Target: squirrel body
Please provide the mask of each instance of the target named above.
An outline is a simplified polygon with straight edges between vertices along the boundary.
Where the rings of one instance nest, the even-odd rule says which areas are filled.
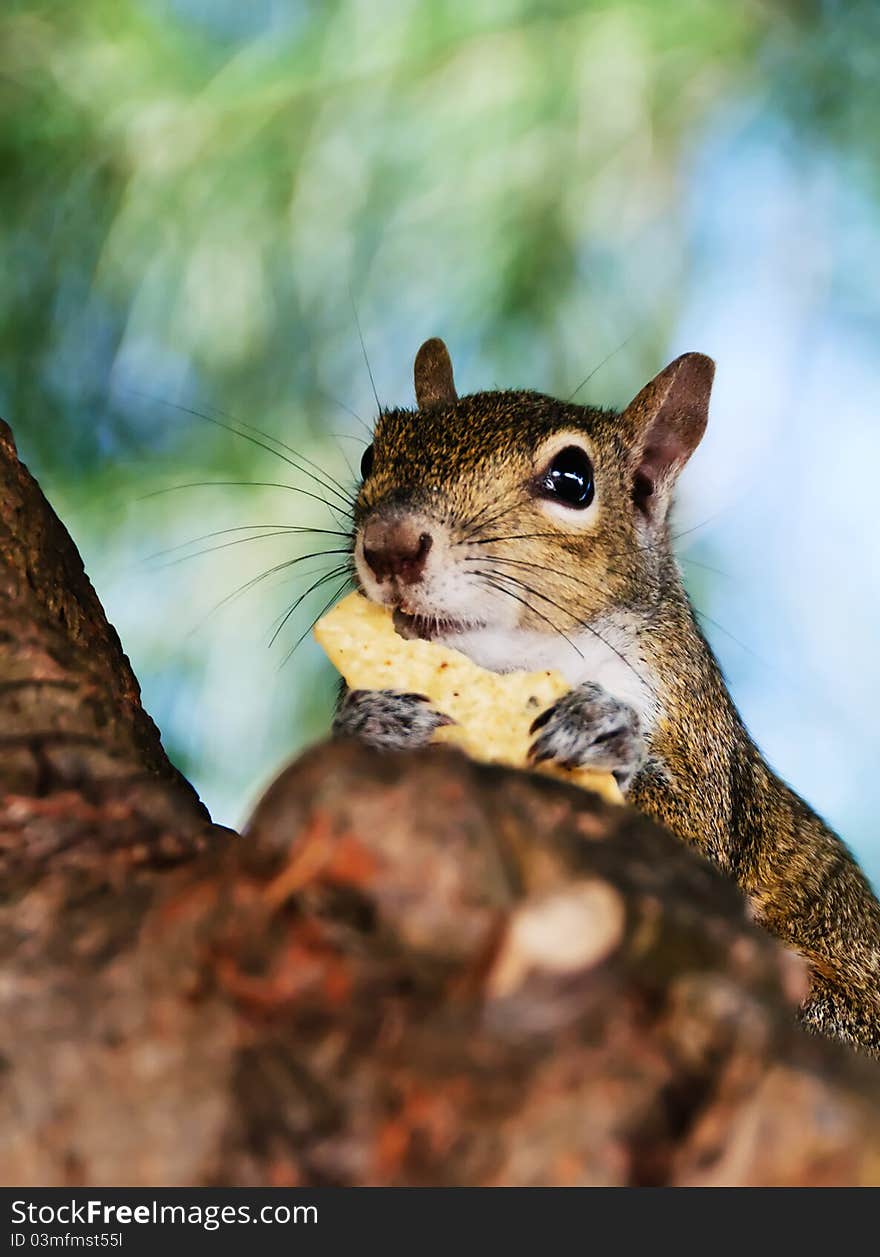
[[[807,959],[811,985],[801,1013],[806,1026],[874,1053],[880,1052],[880,905],[847,846],[767,765],[745,728],[687,597],[672,549],[668,521],[674,483],[705,431],[714,364],[701,354],[684,354],[653,379],[623,412],[574,405],[532,392],[486,392],[458,398],[446,346],[434,339],[421,348],[414,367],[418,409],[383,411],[362,465],[363,480],[355,506],[354,556],[361,592],[393,608],[398,629],[452,646],[491,670],[556,668],[573,690],[535,721],[532,756],[613,771],[629,801],[708,857],[747,894],[759,922]],[[440,720],[418,695],[358,692],[344,696],[334,728],[386,748],[425,744]]]

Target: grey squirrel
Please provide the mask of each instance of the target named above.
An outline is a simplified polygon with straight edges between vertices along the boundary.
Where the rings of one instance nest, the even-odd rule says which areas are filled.
[[[558,668],[574,688],[534,721],[531,757],[612,771],[630,802],[700,850],[743,889],[764,926],[807,958],[811,984],[801,1015],[806,1026],[876,1053],[880,1050],[880,904],[847,847],[766,764],[742,723],[688,600],[672,550],[668,521],[674,483],[705,431],[715,363],[703,354],[685,353],[660,372],[622,412],[582,406],[524,390],[483,392],[458,398],[446,346],[436,339],[424,343],[415,361],[416,410],[384,410],[362,462],[362,482],[354,510],[354,553],[358,581],[365,596],[392,608],[398,631],[452,646],[490,670]],[[356,691],[343,696],[334,724],[335,734],[359,737],[382,749],[425,745],[442,719],[418,694]]]

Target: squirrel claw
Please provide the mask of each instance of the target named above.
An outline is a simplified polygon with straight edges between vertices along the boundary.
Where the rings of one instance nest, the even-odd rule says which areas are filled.
[[[569,769],[588,767],[612,772],[622,789],[626,788],[644,761],[645,745],[636,711],[593,683],[584,683],[564,696],[539,715],[531,726],[531,732],[540,732],[530,747],[529,760],[535,765],[551,760]]]
[[[451,717],[430,707],[430,700],[422,694],[389,690],[353,690],[347,692],[339,706],[333,724],[333,735],[337,737],[354,737],[380,750],[414,749],[428,744],[437,728],[454,723]]]
[[[542,712],[531,724],[529,732],[534,733],[546,725],[551,718],[556,706],[555,703]]]

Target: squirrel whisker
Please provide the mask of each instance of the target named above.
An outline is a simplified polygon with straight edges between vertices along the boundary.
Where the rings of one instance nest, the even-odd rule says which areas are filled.
[[[197,543],[232,533],[255,530],[276,529],[280,531],[298,534],[321,534],[349,538],[351,533],[341,530],[333,530],[295,525],[262,524],[264,525],[246,525],[226,528],[213,531],[155,552],[145,557],[144,562],[148,562],[186,548]]]
[[[164,487],[139,496],[136,500],[141,501],[186,489],[210,487],[268,487],[285,489],[318,502],[336,514],[349,519],[353,519],[353,512],[350,508],[345,510],[321,496],[303,488],[281,482],[225,481],[199,481]]]
[[[210,617],[223,607],[273,575],[310,559],[320,558],[335,553],[351,553],[351,550],[329,551],[325,550],[313,552],[280,562],[247,581],[218,601],[194,627],[187,636],[192,636],[205,624]]]
[[[547,616],[532,605],[525,599],[499,584],[493,582],[492,575],[497,580],[505,579],[502,573],[487,573],[479,570],[476,575],[482,577],[485,583],[490,587],[524,605],[527,609],[540,618],[565,640],[579,656],[583,657],[583,653],[565,632]]]
[[[293,530],[288,528],[281,528],[275,530],[237,539],[201,549],[191,554],[182,555],[165,563],[157,565],[157,570],[162,570],[196,558],[243,544],[290,535]],[[341,553],[351,553],[350,549],[335,551]],[[333,550],[326,553],[334,553]]]
[[[277,457],[301,474],[312,477],[326,490],[334,494],[344,502],[347,507],[351,507],[355,501],[353,493],[334,483],[331,478],[324,479],[325,473],[314,463],[277,439],[253,427],[253,431],[261,433],[259,437],[251,434],[204,412],[176,403],[164,401],[150,396],[149,399],[174,408],[182,412],[201,419],[243,439]],[[236,420],[240,427],[252,428],[252,425]],[[133,390],[138,395],[146,398],[150,395]],[[281,451],[286,450],[294,454],[293,458]],[[312,470],[300,463],[311,465]],[[274,448],[275,444],[282,449]]]
[[[589,622],[578,618],[570,610],[513,576],[495,572],[494,577],[505,579],[516,586],[549,603],[573,619],[578,628],[583,628],[617,656],[620,660],[649,691],[656,694],[656,690],[649,680],[638,671],[627,657],[610,642]],[[632,641],[637,640],[635,633],[625,633]],[[583,653],[575,646],[579,654]]]
[[[341,574],[351,572],[351,565],[347,563],[338,565],[329,572],[323,574],[315,581],[301,594],[297,597],[288,609],[284,612],[276,625],[268,643],[270,649],[288,621],[305,599],[323,585]]]
[[[279,669],[286,664],[314,627],[317,622],[336,601],[352,581],[353,573],[350,572],[342,583],[334,592],[318,613],[312,620],[285,656],[279,665]]]

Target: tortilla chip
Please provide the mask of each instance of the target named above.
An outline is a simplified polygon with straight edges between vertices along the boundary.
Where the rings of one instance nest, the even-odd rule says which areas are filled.
[[[408,691],[426,695],[435,709],[449,716],[455,723],[438,729],[433,740],[458,746],[474,759],[529,768],[528,751],[533,739],[529,728],[536,717],[571,688],[557,671],[496,673],[480,668],[460,652],[430,642],[404,639],[395,632],[390,611],[352,592],[316,624],[314,635],[351,689]],[[608,801],[621,802],[623,798],[612,774],[588,769],[568,770],[552,763],[539,764],[535,770],[566,779],[596,792]]]

